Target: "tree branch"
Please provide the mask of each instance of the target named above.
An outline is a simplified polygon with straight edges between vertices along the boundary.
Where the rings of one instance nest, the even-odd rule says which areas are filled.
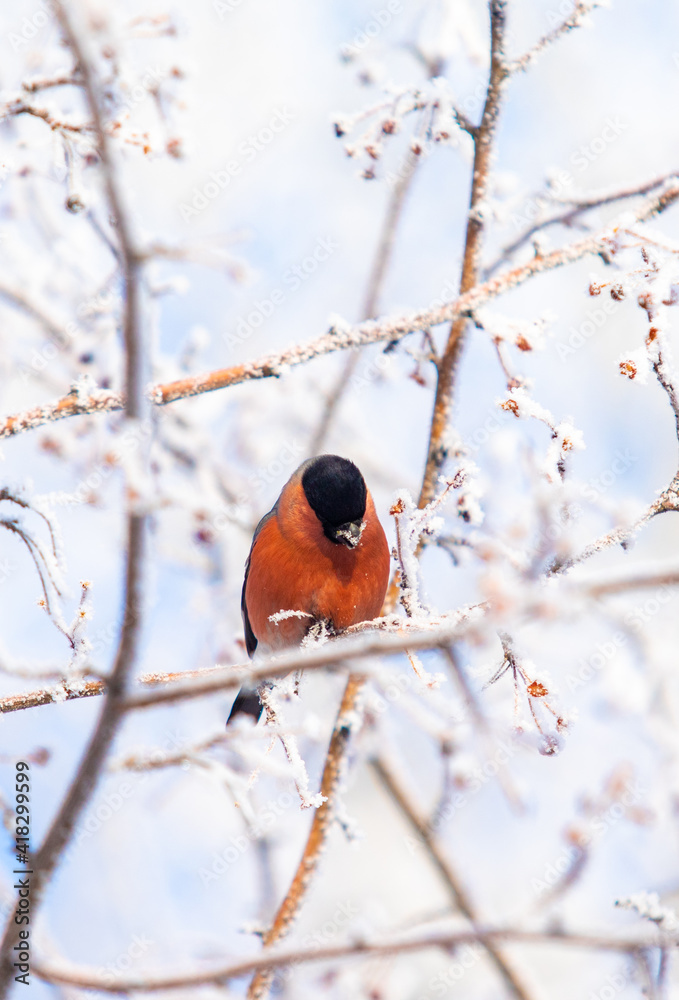
[[[468,920],[479,935],[479,940],[485,947],[493,963],[511,994],[520,1000],[528,1000],[531,994],[492,938],[485,937],[479,927],[479,920],[467,891],[440,847],[429,824],[421,814],[404,787],[394,769],[384,756],[379,756],[369,761],[377,776],[411,827],[426,849],[448,890],[453,903]]]
[[[543,51],[558,40],[564,35],[580,25],[585,16],[593,10],[602,5],[600,0],[577,0],[571,13],[561,24],[546,34],[522,56],[508,64],[510,73],[524,72],[532,65]]]
[[[142,568],[145,552],[145,516],[130,512],[127,518],[127,547],[124,598],[124,618],[115,659],[101,714],[82,757],[75,776],[37,852],[31,852],[31,918],[35,919],[44,893],[81,814],[95,788],[125,708],[126,683],[134,665],[139,644]],[[123,262],[125,297],[124,328],[125,358],[126,416],[131,419],[140,418],[145,407],[141,369],[142,355],[139,326],[138,262],[132,247],[130,232],[108,146],[98,102],[98,92],[93,69],[86,58],[68,13],[61,4],[55,9],[66,39],[81,73],[100,156],[108,204],[116,225]],[[0,997],[5,997],[14,976],[13,949],[18,940],[20,924],[14,920],[19,913],[20,900],[18,896],[16,906],[9,916],[0,946]]]
[[[267,679],[284,676],[297,669],[311,670],[329,667],[343,668],[346,661],[378,655],[388,655],[401,652],[407,648],[420,649],[437,648],[463,635],[477,623],[484,611],[482,605],[472,606],[444,619],[434,619],[430,629],[425,629],[421,622],[411,627],[402,619],[377,619],[375,629],[359,639],[346,635],[315,649],[293,651],[262,661],[255,669],[251,663],[212,667],[193,671],[165,673],[160,672],[144,674],[139,679],[139,685],[158,687],[153,692],[129,695],[126,701],[126,710],[150,707],[157,704],[207,695],[240,686],[245,679],[254,686]],[[107,687],[106,680],[69,681],[65,679],[55,686],[8,696],[0,700],[0,715],[37,706],[105,694]]]
[[[575,262],[587,256],[601,253],[605,248],[610,231],[610,226],[597,234],[533,259],[470,289],[455,300],[440,307],[362,323],[356,326],[334,327],[326,334],[306,344],[250,362],[154,386],[147,391],[152,404],[160,405],[256,379],[281,377],[287,369],[332,352],[390,340],[399,340],[411,333],[446,322],[464,319],[487,302],[521,285],[534,276]],[[116,391],[99,389],[92,393],[84,393],[77,387],[73,387],[66,396],[54,403],[41,406],[7,418],[0,425],[0,440],[70,416],[100,412],[110,412],[124,409],[124,395]],[[645,201],[636,214],[637,223],[646,221],[671,206],[679,197],[679,180],[668,184],[660,194]]]
[[[420,159],[416,154],[409,150],[404,163],[404,171],[395,186],[388,204],[369,278],[362,314],[364,319],[372,319],[377,313],[380,296],[393,250],[397,226]],[[310,454],[315,455],[321,453],[332,421],[346,388],[359,360],[360,354],[356,351],[349,354],[342,370],[329,394],[317,429],[310,446]]]
[[[612,938],[579,932],[568,933],[555,930],[533,931],[504,927],[484,929],[480,931],[447,931],[427,934],[420,937],[402,937],[381,941],[355,940],[344,944],[311,948],[276,949],[251,958],[207,969],[154,978],[142,975],[114,976],[107,973],[105,977],[93,969],[84,969],[71,965],[60,966],[39,961],[34,964],[35,973],[46,981],[109,993],[148,992],[192,988],[212,984],[220,985],[253,972],[270,972],[278,968],[318,961],[334,961],[348,957],[402,954],[434,948],[450,949],[483,940],[509,941],[531,945],[564,945],[570,948],[631,954],[647,949],[677,945],[679,940],[659,941],[650,937],[632,939]]]
[[[473,174],[460,286],[460,298],[471,291],[477,284],[480,258],[485,227],[486,210],[484,204],[488,196],[495,138],[502,95],[508,74],[504,51],[506,20],[506,0],[490,0],[491,40],[490,74],[481,123],[473,135],[475,147]],[[437,477],[445,462],[448,452],[445,442],[452,410],[455,377],[464,341],[468,313],[456,316],[453,320],[445,350],[438,363],[437,385],[423,482],[418,505],[423,507],[432,500],[436,490]]]
[[[511,243],[505,246],[500,252],[496,260],[484,270],[484,279],[487,279],[498,270],[502,263],[508,260],[538,232],[553,225],[571,226],[580,216],[593,209],[619,201],[647,194],[679,176],[677,171],[672,171],[666,174],[640,185],[598,195],[581,196],[570,199],[564,199],[571,207],[555,213],[549,217],[530,226]]]
[[[357,724],[356,706],[364,681],[364,677],[352,673],[348,677],[325,761],[320,791],[325,800],[315,812],[310,831],[301,859],[289,889],[275,916],[271,926],[262,939],[264,947],[269,948],[285,937],[293,925],[316,873],[334,816],[337,793],[347,749],[352,733]],[[250,984],[247,993],[248,1000],[262,1000],[268,995],[273,975],[273,968],[258,969]]]

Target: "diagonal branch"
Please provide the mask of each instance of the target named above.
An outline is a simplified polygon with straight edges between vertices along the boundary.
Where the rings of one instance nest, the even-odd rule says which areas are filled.
[[[524,72],[534,63],[539,55],[563,36],[581,24],[586,15],[598,7],[603,5],[602,0],[577,0],[571,13],[562,23],[546,34],[522,56],[508,64],[510,73]]]
[[[426,849],[448,890],[454,904],[472,925],[479,935],[479,940],[484,946],[488,954],[511,994],[519,1000],[527,1000],[530,995],[525,984],[521,980],[493,939],[485,937],[479,927],[479,921],[470,898],[457,873],[441,850],[430,826],[420,813],[388,760],[383,756],[378,756],[370,762],[377,776]]]
[[[496,272],[503,262],[509,259],[538,232],[553,225],[571,226],[580,216],[595,208],[649,193],[677,178],[678,171],[671,172],[639,185],[601,194],[585,195],[570,199],[563,199],[570,207],[561,210],[531,225],[512,242],[503,248],[494,262],[484,269],[484,278],[486,279]]]
[[[377,313],[379,300],[388,268],[393,252],[397,227],[420,159],[415,153],[409,150],[404,163],[403,172],[395,186],[389,201],[369,279],[365,300],[362,312],[365,319],[372,319]],[[347,358],[343,368],[328,396],[321,419],[310,446],[310,455],[319,454],[323,448],[331,423],[360,357],[359,352],[353,351]]]
[[[350,326],[334,327],[320,338],[297,347],[250,362],[154,386],[147,391],[152,404],[161,405],[253,380],[281,376],[290,368],[333,352],[390,340],[399,340],[411,333],[447,322],[465,321],[470,314],[489,301],[523,284],[534,276],[575,262],[587,256],[605,252],[611,226],[599,233],[544,255],[537,255],[529,261],[470,289],[453,301],[436,308],[417,311]],[[121,410],[124,406],[124,394],[115,391],[99,389],[89,394],[74,386],[67,394],[55,403],[44,405],[7,418],[0,425],[0,440],[55,421],[77,415]],[[679,198],[679,180],[673,180],[658,194],[643,203],[635,214],[636,222],[643,222],[663,212]],[[445,420],[439,431],[445,430]]]
[[[357,674],[349,674],[325,761],[320,791],[325,800],[316,811],[302,857],[289,888],[276,914],[271,926],[262,938],[265,949],[273,946],[287,935],[299,912],[318,867],[334,817],[337,794],[347,750],[353,730],[357,724],[356,706],[365,679]],[[250,983],[247,995],[248,1000],[261,1000],[268,996],[273,976],[273,968],[257,970]]]

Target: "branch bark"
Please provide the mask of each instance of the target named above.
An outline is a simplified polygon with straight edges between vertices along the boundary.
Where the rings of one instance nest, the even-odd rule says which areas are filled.
[[[45,891],[78,820],[96,785],[125,709],[126,684],[135,662],[139,642],[142,572],[145,550],[145,516],[132,512],[127,515],[127,547],[124,592],[124,618],[113,668],[107,683],[107,694],[100,716],[69,788],[38,851],[30,853],[31,920],[35,920]],[[123,327],[125,354],[126,417],[140,419],[145,407],[142,376],[142,354],[139,319],[139,262],[133,248],[130,229],[123,207],[119,182],[114,169],[99,107],[98,88],[93,69],[86,57],[67,10],[60,3],[56,10],[64,35],[80,69],[88,106],[97,139],[108,205],[115,222],[122,256],[125,300]],[[20,901],[18,896],[16,906],[9,915],[0,946],[0,997],[6,997],[14,976],[13,949],[18,940],[20,924],[16,922]]]
[[[357,674],[349,674],[325,761],[320,791],[325,800],[315,813],[303,854],[288,891],[276,914],[271,926],[264,936],[263,943],[265,948],[271,947],[287,935],[299,912],[318,867],[334,816],[337,793],[347,749],[356,721],[356,706],[365,679]],[[247,996],[248,1000],[260,1000],[268,996],[273,975],[273,968],[257,970],[249,986]]]
[[[452,302],[441,306],[331,330],[321,337],[300,346],[250,362],[150,387],[148,397],[153,404],[161,405],[257,379],[280,377],[290,368],[333,352],[391,340],[399,340],[411,333],[444,323],[462,321],[487,302],[521,285],[534,276],[575,262],[589,255],[598,254],[605,250],[609,227],[597,234],[533,259],[471,288]],[[124,408],[124,394],[111,390],[99,390],[85,395],[75,386],[58,401],[8,417],[0,425],[0,440],[62,419],[76,415],[118,411]],[[638,222],[646,221],[670,207],[679,197],[679,179],[668,183],[661,193],[644,201],[635,216]],[[437,401],[441,397],[438,413],[450,412],[453,402],[437,389]],[[438,421],[436,441],[447,423]],[[453,380],[451,367],[449,385],[452,390]]]
[[[530,945],[561,945],[582,950],[607,951],[620,954],[632,954],[648,949],[676,946],[679,940],[644,938],[613,938],[580,932],[567,933],[557,930],[531,931],[508,927],[484,929],[480,931],[444,931],[416,937],[401,937],[380,941],[356,940],[344,944],[313,948],[276,949],[251,958],[206,969],[153,978],[139,974],[114,978],[108,973],[105,978],[94,970],[35,962],[35,973],[48,982],[59,983],[106,993],[151,992],[191,988],[212,984],[220,985],[253,972],[268,972],[291,965],[319,961],[327,962],[354,956],[371,956],[401,954],[436,948],[449,950],[462,945],[479,942],[483,938],[489,941],[509,941]]]
[[[477,285],[486,215],[484,203],[488,195],[494,146],[502,95],[508,74],[504,51],[506,23],[506,0],[491,0],[490,7],[491,31],[491,60],[489,81],[481,123],[473,135],[475,147],[472,184],[460,286],[461,298]],[[437,365],[437,385],[424,476],[418,506],[425,507],[434,497],[438,475],[449,453],[445,442],[453,406],[453,396],[456,373],[462,351],[468,316],[460,313],[453,320],[445,350]]]
[[[485,937],[479,926],[480,922],[476,914],[470,897],[460,879],[441,849],[429,824],[421,814],[409,795],[389,761],[383,756],[378,756],[371,761],[372,768],[381,782],[426,849],[448,890],[453,903],[472,925],[495,967],[511,994],[519,1000],[529,1000],[530,994],[527,987],[492,938]]]
[[[404,172],[397,183],[389,201],[369,279],[362,313],[364,319],[371,319],[376,315],[383,284],[392,255],[398,223],[420,159],[410,150],[404,163]],[[311,443],[310,454],[315,455],[322,451],[330,426],[339,406],[340,402],[360,357],[358,351],[353,351],[347,358],[343,368],[328,397],[317,430]]]
[[[202,696],[238,687],[246,680],[254,686],[264,680],[284,676],[297,669],[309,670],[332,667],[342,668],[350,660],[379,655],[389,655],[409,649],[427,649],[441,647],[467,633],[479,620],[486,609],[479,604],[462,610],[456,615],[433,623],[428,629],[417,623],[410,629],[402,619],[388,620],[378,618],[376,627],[364,638],[345,641],[340,638],[314,650],[304,651],[296,650],[262,662],[254,669],[251,663],[181,672],[143,674],[139,679],[139,685],[158,687],[155,691],[127,695],[126,710],[144,708],[173,701]],[[64,681],[52,687],[8,696],[0,701],[0,715],[42,705],[104,694],[108,686],[105,679],[73,682]]]

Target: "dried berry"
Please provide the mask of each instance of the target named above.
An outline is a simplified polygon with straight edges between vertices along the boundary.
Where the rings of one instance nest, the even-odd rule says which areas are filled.
[[[500,405],[500,408],[507,411],[512,412],[518,419],[519,415],[519,406],[517,402],[512,399],[503,401]]]
[[[638,305],[645,310],[650,313],[653,307],[653,303],[652,296],[648,293],[641,293],[638,298]]]

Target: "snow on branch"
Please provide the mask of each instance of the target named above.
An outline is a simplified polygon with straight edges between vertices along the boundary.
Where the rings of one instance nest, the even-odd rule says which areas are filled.
[[[535,275],[576,262],[586,256],[605,253],[615,239],[615,227],[607,227],[598,234],[533,259],[474,287],[453,301],[434,308],[417,311],[351,326],[343,321],[336,322],[325,335],[315,340],[257,360],[204,374],[152,386],[146,394],[153,404],[160,405],[256,379],[284,376],[288,369],[329,353],[386,341],[400,340],[410,333],[468,316],[487,302],[524,283]],[[73,388],[56,403],[44,405],[6,418],[0,425],[0,440],[78,414],[117,411],[124,407],[123,393],[102,388],[87,394]],[[646,220],[665,210],[679,198],[679,181],[675,181],[654,197],[647,199],[634,215],[637,222]]]
[[[615,905],[620,908],[634,911],[644,918],[656,924],[660,929],[668,934],[676,934],[679,929],[679,917],[675,910],[661,904],[657,893],[653,892],[641,891],[621,900],[617,900]]]
[[[565,474],[565,465],[567,457],[572,451],[581,450],[585,447],[582,433],[568,421],[562,421],[557,424],[553,416],[548,410],[531,398],[525,387],[522,386],[510,389],[507,399],[498,401],[499,408],[514,414],[517,418],[533,418],[545,424],[551,430],[551,439],[542,470],[548,481],[553,483],[562,480]]]
[[[581,932],[567,932],[562,929],[526,930],[511,926],[457,931],[430,931],[425,934],[395,937],[387,940],[371,940],[364,937],[343,944],[306,948],[271,948],[257,956],[197,971],[193,970],[154,976],[147,973],[136,973],[116,976],[63,961],[47,961],[40,956],[35,963],[35,973],[46,981],[109,993],[122,993],[143,991],[156,992],[225,983],[254,971],[266,971],[304,962],[331,961],[347,956],[399,954],[433,948],[450,949],[464,944],[487,941],[553,945],[623,954],[633,954],[641,950],[656,947],[657,943],[652,938],[609,937]]]
[[[525,72],[536,60],[542,52],[557,41],[563,36],[582,24],[588,14],[597,8],[609,5],[608,0],[577,0],[571,13],[558,25],[544,36],[522,56],[509,63],[509,72]]]

